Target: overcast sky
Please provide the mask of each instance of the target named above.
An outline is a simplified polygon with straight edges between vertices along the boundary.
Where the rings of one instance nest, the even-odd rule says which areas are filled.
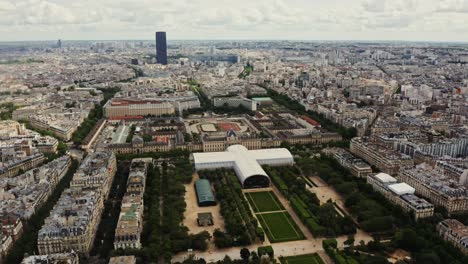
[[[168,39],[279,39],[302,40],[397,40],[440,41],[468,41],[468,0],[0,0],[0,41],[74,39],[154,39],[154,31],[167,31]]]

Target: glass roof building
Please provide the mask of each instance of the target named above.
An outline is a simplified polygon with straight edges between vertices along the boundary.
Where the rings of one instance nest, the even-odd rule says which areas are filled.
[[[195,188],[199,207],[207,206],[211,206],[216,205],[215,197],[214,196],[211,187],[210,182],[206,179],[200,179],[195,182]]]

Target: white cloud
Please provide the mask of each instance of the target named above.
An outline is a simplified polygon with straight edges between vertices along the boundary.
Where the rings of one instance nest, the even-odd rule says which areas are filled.
[[[464,12],[468,12],[468,0],[327,0],[236,0],[84,0],[0,0],[0,31],[7,40],[56,38],[73,39],[127,39],[131,38],[152,39],[155,30],[167,30],[169,38],[187,39],[194,38],[210,39],[217,38],[228,39],[237,38],[300,39],[367,39],[408,38],[423,40],[441,40],[442,36],[451,40],[468,40],[468,35],[461,35],[460,31],[468,28]]]
[[[386,9],[386,1],[384,0],[367,0],[363,2],[363,6],[365,10],[365,11],[372,12],[384,12]]]
[[[8,12],[14,10],[15,8],[14,4],[11,3],[6,1],[0,1],[0,12]]]
[[[438,6],[438,11],[443,12],[463,13],[468,13],[468,0],[444,0],[440,2]]]

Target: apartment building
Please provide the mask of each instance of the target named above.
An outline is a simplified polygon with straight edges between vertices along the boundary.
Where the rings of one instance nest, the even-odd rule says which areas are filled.
[[[141,248],[140,236],[143,228],[143,213],[144,207],[143,196],[145,189],[145,183],[148,170],[148,165],[152,162],[152,158],[146,158],[142,159],[133,159],[131,165],[129,175],[127,182],[127,190],[122,200],[121,211],[115,232],[114,243],[114,248],[116,249],[123,248],[121,249],[132,248],[137,249]]]
[[[447,219],[440,222],[436,227],[437,231],[442,238],[461,250],[464,254],[468,254],[468,226],[466,226],[462,223],[455,219]]]
[[[79,264],[79,257],[78,253],[74,252],[69,252],[71,253],[59,253],[55,254],[39,255],[26,256],[21,263],[22,264]]]
[[[55,189],[57,185],[67,172],[71,164],[71,156],[65,155],[46,164],[28,171],[20,175],[10,178],[0,178],[0,211],[5,214],[13,214],[25,220],[30,218],[43,204],[48,199]]]
[[[12,236],[8,236],[2,233],[0,233],[0,260],[6,255],[13,245],[13,241],[11,237]]]
[[[74,251],[84,254],[88,254],[92,247],[96,233],[104,207],[104,202],[108,195],[116,170],[116,160],[115,155],[111,152],[96,152],[88,155],[84,160],[73,177],[70,188],[65,190],[46,219],[44,224],[38,233],[38,250],[41,255]]]
[[[38,166],[42,164],[45,160],[45,156],[41,153],[35,153],[29,156],[17,157],[12,158],[5,153],[9,152],[8,150],[4,151],[4,148],[0,148],[2,159],[0,163],[0,178],[8,177],[12,177],[18,175],[22,171],[29,170]]]
[[[81,188],[86,189],[101,189],[101,193],[103,197],[107,198],[112,183],[113,177],[116,172],[116,165],[117,163],[115,155],[111,155],[106,152],[96,152],[91,155],[92,159],[85,159],[82,163],[79,168],[74,175],[70,183],[70,188],[79,189]]]
[[[397,178],[401,181],[407,183],[415,188],[416,195],[417,194],[424,197],[431,201],[434,205],[444,207],[449,214],[468,212],[468,188],[463,185],[459,185],[457,181],[453,180],[450,176],[446,175],[441,168],[429,166],[426,164],[422,164],[412,168],[403,169],[399,174]]]
[[[415,220],[432,216],[434,212],[434,205],[433,205],[425,200],[414,195],[415,189],[409,185],[405,183],[398,183],[397,179],[387,174],[383,173],[379,173],[375,175],[371,175],[367,176],[367,183],[371,185],[373,189],[379,192],[385,196],[389,201],[401,207],[403,210],[412,214]]]
[[[355,155],[363,159],[383,172],[392,175],[396,175],[400,169],[409,166],[413,166],[413,159],[409,156],[405,154],[400,153],[394,150],[383,145],[381,145],[371,140],[372,139],[361,137],[363,138],[352,138],[350,145],[350,151]]]
[[[348,168],[353,176],[360,178],[364,178],[373,172],[372,171],[371,166],[370,166],[361,159],[356,157],[344,149],[337,149],[334,153],[334,157],[343,167]]]

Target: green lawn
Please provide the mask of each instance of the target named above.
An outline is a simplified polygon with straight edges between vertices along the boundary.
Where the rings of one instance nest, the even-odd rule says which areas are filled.
[[[281,261],[282,264],[324,264],[323,260],[320,257],[317,253],[313,253],[315,254],[301,255],[295,256],[282,258]]]
[[[275,211],[284,210],[284,208],[276,196],[270,191],[266,191],[268,192],[251,192],[245,193],[248,200],[252,206],[255,212],[268,212]]]
[[[263,227],[271,243],[289,241],[300,240],[304,238],[304,236],[294,221],[288,213],[289,212],[278,212],[274,213],[260,213],[256,215],[260,223]]]

